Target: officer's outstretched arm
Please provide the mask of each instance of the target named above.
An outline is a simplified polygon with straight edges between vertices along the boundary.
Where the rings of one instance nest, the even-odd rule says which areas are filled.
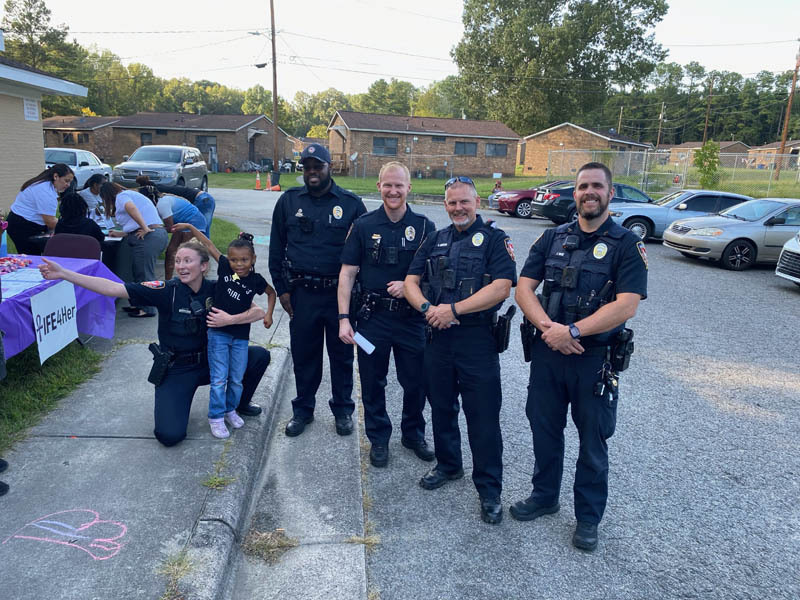
[[[610,331],[635,316],[641,297],[638,293],[618,293],[615,300],[603,306],[594,313],[574,324],[579,328],[582,336],[591,335]]]
[[[43,257],[43,263],[38,266],[43,277],[48,280],[56,280],[61,279],[102,295],[112,297],[125,298],[129,298],[127,290],[124,284],[119,283],[100,277],[91,276],[78,273],[64,268],[60,265]]]
[[[419,275],[408,274],[404,281],[404,295],[409,304],[417,310],[420,310],[422,304],[427,301],[427,300],[422,293],[420,286],[420,281],[421,279]]]
[[[551,322],[535,293],[540,281],[523,276],[519,278],[515,294],[515,300],[527,319],[530,322],[541,331],[546,330],[551,324]]]

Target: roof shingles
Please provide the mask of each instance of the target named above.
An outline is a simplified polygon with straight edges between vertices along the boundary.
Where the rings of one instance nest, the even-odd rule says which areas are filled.
[[[504,124],[497,121],[487,121],[464,119],[452,119],[436,117],[420,117],[366,113],[339,110],[338,113],[350,130],[357,130],[391,132],[402,132],[435,135],[445,135],[467,137],[482,137],[508,139],[519,139],[519,135]]]

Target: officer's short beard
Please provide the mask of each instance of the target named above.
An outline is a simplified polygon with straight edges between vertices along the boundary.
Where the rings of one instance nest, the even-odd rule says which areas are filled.
[[[312,193],[316,193],[323,192],[329,185],[331,180],[330,173],[324,176],[320,175],[319,178],[319,184],[313,185],[308,182],[304,175],[304,182],[308,191]]]
[[[583,201],[579,202],[579,215],[585,219],[589,220],[600,217],[602,215],[609,205],[610,199],[608,198],[599,198],[598,204],[596,209],[590,211],[585,208]]]

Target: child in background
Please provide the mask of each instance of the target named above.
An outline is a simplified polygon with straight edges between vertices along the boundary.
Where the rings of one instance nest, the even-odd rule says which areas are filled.
[[[218,438],[228,438],[229,434],[225,421],[238,430],[245,423],[236,412],[242,393],[242,379],[247,364],[250,324],[237,324],[216,328],[208,328],[208,355],[210,375],[210,396],[208,417],[212,435]],[[213,306],[232,315],[242,313],[250,308],[255,295],[267,293],[268,306],[264,321],[265,327],[271,327],[276,299],[275,291],[260,274],[255,272],[256,256],[252,242],[253,235],[240,233],[239,238],[229,243],[227,256],[223,255],[208,238],[193,225],[188,223],[178,223],[173,226],[173,231],[189,230],[208,250],[210,255],[218,262],[218,277],[213,302]]]

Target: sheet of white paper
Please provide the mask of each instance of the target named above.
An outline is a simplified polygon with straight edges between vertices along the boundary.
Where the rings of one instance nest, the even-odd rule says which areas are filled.
[[[363,350],[368,354],[372,354],[376,347],[357,331],[354,335],[354,340],[362,350]]]

